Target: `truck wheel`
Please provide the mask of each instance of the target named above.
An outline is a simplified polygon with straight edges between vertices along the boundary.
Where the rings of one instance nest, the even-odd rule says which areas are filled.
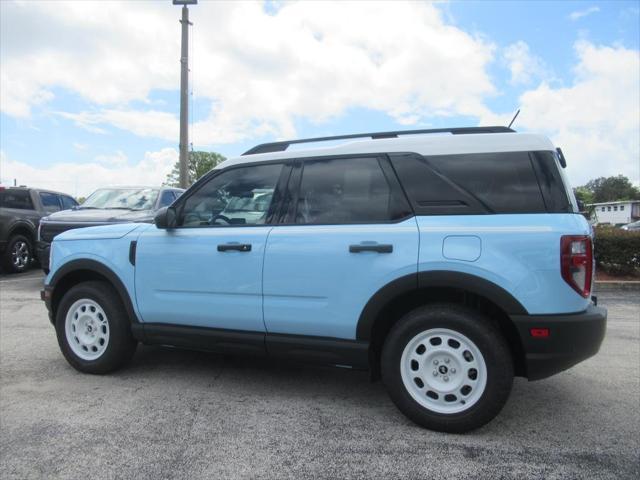
[[[68,362],[76,369],[84,373],[103,374],[114,371],[129,362],[135,351],[137,344],[131,333],[130,321],[121,299],[112,286],[105,282],[97,281],[89,281],[74,286],[63,296],[56,313],[56,330],[58,342],[62,352]]]
[[[511,355],[503,337],[487,318],[475,311],[458,305],[436,304],[422,307],[408,313],[394,325],[384,343],[381,361],[382,378],[391,398],[398,408],[410,419],[421,426],[437,431],[460,433],[475,429],[487,423],[497,415],[505,404],[510,392],[514,375]]]
[[[21,273],[27,270],[30,266],[33,259],[33,248],[30,240],[26,237],[22,235],[14,235],[9,240],[3,256],[3,265],[6,271],[13,273]]]

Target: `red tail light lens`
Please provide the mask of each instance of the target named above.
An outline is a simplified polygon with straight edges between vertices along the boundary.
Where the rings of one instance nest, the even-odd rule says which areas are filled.
[[[592,241],[589,236],[561,236],[561,270],[563,279],[576,291],[583,297],[588,298],[591,291],[593,268],[593,254]]]

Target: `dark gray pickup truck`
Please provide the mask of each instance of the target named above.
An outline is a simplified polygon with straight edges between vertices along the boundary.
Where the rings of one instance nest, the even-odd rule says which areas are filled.
[[[35,258],[34,251],[39,223],[41,218],[56,212],[73,208],[78,205],[77,201],[69,195],[53,191],[22,187],[0,187],[0,260],[5,271],[13,273],[26,271]]]

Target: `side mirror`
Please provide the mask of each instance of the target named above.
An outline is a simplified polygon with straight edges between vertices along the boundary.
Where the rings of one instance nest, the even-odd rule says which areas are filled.
[[[154,218],[154,222],[157,228],[162,229],[168,229],[175,228],[176,224],[176,217],[177,219],[175,208],[171,207],[162,207],[156,214]]]

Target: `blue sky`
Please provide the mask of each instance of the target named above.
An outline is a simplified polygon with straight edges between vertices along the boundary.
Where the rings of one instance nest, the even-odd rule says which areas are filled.
[[[192,140],[195,149],[217,151],[227,156],[238,155],[257,143],[276,139],[383,130],[506,123],[517,108],[523,108],[515,128],[547,134],[568,154],[570,180],[577,186],[594,177],[622,173],[640,182],[639,41],[640,3],[636,1],[437,2],[387,3],[202,2],[192,9]],[[0,91],[0,181],[51,187],[81,196],[104,184],[160,183],[177,157],[179,11],[168,2],[136,2],[127,6],[110,2],[36,2],[2,2],[2,83]]]

